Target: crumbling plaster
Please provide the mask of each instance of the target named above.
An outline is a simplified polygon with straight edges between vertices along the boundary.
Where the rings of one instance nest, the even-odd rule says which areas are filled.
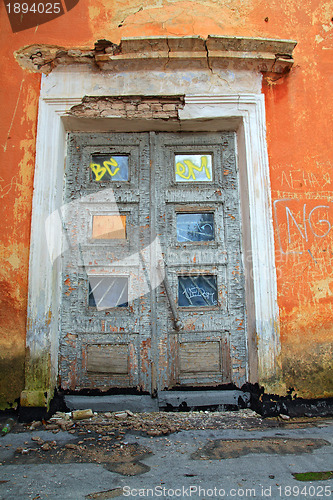
[[[212,72],[215,67],[219,67],[231,69],[248,69],[281,75],[289,71],[293,64],[292,52],[296,44],[296,41],[210,35],[205,39],[198,36],[178,37],[139,37],[122,39],[119,45],[105,39],[99,40],[95,44],[94,49],[74,48],[67,49],[63,47],[47,45],[32,45],[22,48],[15,53],[16,60],[23,68],[31,71],[49,74],[55,67],[64,65],[83,64],[103,70],[113,71],[147,69],[151,68],[156,69],[170,70],[180,67],[208,67]]]

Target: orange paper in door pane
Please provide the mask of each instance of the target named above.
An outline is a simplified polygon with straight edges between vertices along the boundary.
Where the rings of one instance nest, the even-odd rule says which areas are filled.
[[[118,215],[99,215],[93,216],[93,220],[92,239],[126,239],[126,216]]]

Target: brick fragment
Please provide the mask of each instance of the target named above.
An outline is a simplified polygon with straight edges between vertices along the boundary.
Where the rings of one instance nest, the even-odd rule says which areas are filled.
[[[140,103],[137,108],[138,112],[150,111],[150,105],[147,103]]]
[[[126,112],[131,111],[136,111],[136,105],[130,103],[126,103],[126,108],[125,106]]]
[[[162,111],[163,107],[162,109],[162,104],[153,104],[155,103],[151,104],[151,110],[154,111]]]
[[[163,111],[171,111],[175,112],[176,110],[176,108],[174,104],[163,104]]]

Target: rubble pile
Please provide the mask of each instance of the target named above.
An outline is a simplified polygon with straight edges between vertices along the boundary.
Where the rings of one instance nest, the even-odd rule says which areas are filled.
[[[134,413],[129,410],[114,412],[95,413],[90,409],[68,412],[57,412],[47,421],[36,421],[22,426],[22,430],[28,430],[32,432],[30,440],[26,441],[24,446],[17,447],[13,463],[41,463],[45,461],[52,463],[90,462],[101,463],[109,469],[127,475],[134,475],[146,472],[147,467],[140,460],[152,452],[147,447],[125,441],[125,434],[150,437],[161,436],[166,436],[182,430],[237,428],[241,429],[261,425],[263,422],[260,416],[248,409],[237,412],[211,412],[205,411],[173,412]],[[73,435],[69,441],[63,441],[63,436]]]
[[[146,473],[150,468],[141,461],[153,451],[156,443],[161,442],[167,447],[172,446],[176,452],[186,453],[186,447],[179,446],[182,442],[169,436],[180,431],[222,430],[226,429],[257,430],[271,429],[275,427],[296,428],[314,424],[312,419],[286,419],[281,417],[263,418],[250,409],[246,409],[235,412],[215,412],[203,411],[134,413],[129,410],[113,412],[94,412],[91,408],[69,412],[56,412],[49,420],[35,421],[28,424],[16,423],[10,433],[17,434],[24,433],[24,438],[12,449],[14,453],[6,458],[2,464],[39,464],[92,463],[101,464],[107,469],[123,475],[134,475]],[[198,459],[208,459],[201,452],[202,448],[197,448],[200,452]],[[151,440],[157,439],[150,449],[147,445]],[[211,460],[218,453],[213,446]],[[262,448],[266,449],[267,441],[263,440]],[[222,447],[224,451],[225,440],[223,440]],[[282,439],[283,447],[286,442]],[[4,446],[11,447],[10,443]],[[239,453],[238,449],[232,451]]]
[[[114,412],[106,412],[100,413],[94,412],[90,409],[76,410],[72,412],[57,412],[47,421],[35,421],[25,426],[32,431],[41,429],[51,431],[55,434],[61,430],[77,434],[91,432],[113,435],[122,435],[129,431],[136,431],[149,436],[155,436],[166,435],[183,430],[230,428],[242,428],[263,423],[261,416],[249,409],[240,410],[236,412],[216,412],[202,411],[180,412],[166,412],[134,413],[129,410]]]
[[[70,414],[65,414],[58,412],[46,425],[47,429],[54,422],[63,429],[75,428],[78,432],[94,431],[103,434],[118,433],[124,433],[130,431],[134,431],[151,436],[158,436],[171,434],[183,430],[230,428],[236,428],[243,429],[245,424],[248,427],[252,423],[257,426],[263,421],[258,414],[251,410],[246,409],[236,412],[212,412],[206,411],[172,412],[134,413],[128,410],[117,412],[94,413],[91,418],[84,417],[79,419],[75,418],[75,411],[71,419]]]

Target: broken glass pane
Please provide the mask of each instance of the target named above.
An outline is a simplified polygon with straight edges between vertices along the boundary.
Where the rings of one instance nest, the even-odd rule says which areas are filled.
[[[93,215],[92,234],[92,239],[126,239],[126,216],[116,215]]]
[[[94,154],[92,156],[92,160],[90,164],[90,168],[92,172],[92,179],[97,182],[102,181],[127,181],[129,174],[129,157],[126,155],[95,154]]]
[[[178,276],[178,304],[182,307],[190,306],[194,307],[211,306],[217,306],[217,283],[215,275],[198,275],[194,276]]]
[[[96,310],[101,310],[116,307],[128,307],[128,277],[112,277],[106,276],[102,277],[92,276],[89,279],[89,306],[98,308]]]
[[[212,154],[190,154],[186,155],[182,154],[175,154],[175,178],[176,182],[212,182]]]
[[[211,241],[214,240],[214,213],[183,213],[181,214],[177,214],[177,241],[182,242]]]

